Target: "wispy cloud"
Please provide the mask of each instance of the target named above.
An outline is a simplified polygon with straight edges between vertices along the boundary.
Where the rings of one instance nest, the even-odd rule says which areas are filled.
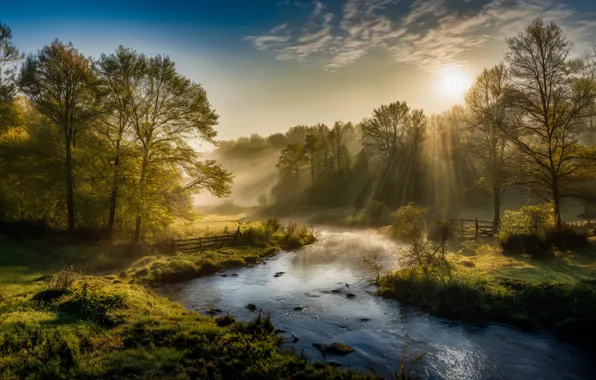
[[[321,0],[307,4],[310,10],[307,20],[290,30],[288,23],[277,26],[264,35],[246,38],[259,50],[275,52],[278,59],[304,61],[311,57],[321,59],[326,69],[334,70],[358,60],[373,51],[383,50],[387,52],[397,61],[415,65],[423,69],[432,70],[460,62],[464,53],[496,41],[503,43],[505,37],[514,35],[538,15],[563,25],[569,38],[582,48],[588,47],[596,30],[594,15],[579,14],[574,8],[555,0],[446,0],[346,0],[335,13],[330,12]],[[296,2],[287,1],[288,6]]]

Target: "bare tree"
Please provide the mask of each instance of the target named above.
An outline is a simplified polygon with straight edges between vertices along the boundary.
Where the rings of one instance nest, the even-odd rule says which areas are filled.
[[[556,229],[561,227],[560,204],[562,184],[572,180],[575,173],[590,162],[592,158],[576,141],[584,124],[583,119],[591,109],[596,96],[593,73],[585,60],[569,60],[572,44],[565,37],[560,27],[552,22],[546,23],[541,19],[536,19],[518,36],[507,40],[509,48],[506,58],[512,78],[511,102],[521,112],[515,130],[508,130],[508,136],[522,153],[525,159],[523,168],[529,183],[536,184],[545,191],[544,197],[553,203]]]

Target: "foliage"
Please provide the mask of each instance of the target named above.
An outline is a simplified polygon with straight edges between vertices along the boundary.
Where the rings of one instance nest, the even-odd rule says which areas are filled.
[[[546,22],[541,19],[536,19],[517,36],[507,40],[509,47],[506,57],[512,78],[510,99],[513,106],[519,113],[513,128],[504,128],[510,140],[520,151],[520,161],[527,185],[546,200],[552,202],[554,222],[557,229],[561,228],[560,202],[563,188],[576,180],[583,168],[591,166],[594,158],[594,151],[581,146],[578,141],[585,127],[583,120],[587,115],[591,115],[596,97],[596,89],[595,72],[590,62],[580,59],[570,59],[572,44],[565,36],[561,27],[552,22]]]
[[[394,229],[396,237],[404,240],[409,243],[414,244],[421,242],[425,237],[427,232],[426,217],[427,209],[416,206],[412,202],[406,206],[399,207],[394,214]]]
[[[429,274],[423,275],[416,271],[402,270],[384,277],[381,281],[380,294],[420,306],[426,310],[439,315],[470,321],[481,322],[496,321],[514,324],[524,327],[533,326],[540,326],[555,330],[569,338],[585,341],[592,339],[590,324],[590,315],[595,312],[596,284],[592,281],[581,281],[574,283],[542,282],[527,282],[501,278],[494,285],[483,279],[465,276],[451,276],[445,281],[444,277]]]
[[[245,330],[237,322],[218,327],[216,320],[185,309],[180,305],[158,296],[146,288],[128,284],[115,284],[100,278],[86,278],[76,286],[73,294],[55,300],[52,306],[40,309],[38,305],[29,301],[37,288],[36,284],[24,283],[24,290],[17,294],[10,294],[0,301],[0,307],[3,312],[0,318],[0,373],[7,378],[48,378],[57,379],[80,378],[205,378],[225,378],[238,376],[244,378],[260,378],[269,377],[295,379],[365,379],[370,377],[359,373],[341,372],[329,366],[309,364],[305,358],[278,349],[279,339],[267,333],[253,334]],[[264,317],[259,324],[264,332],[268,331]]]
[[[63,269],[54,274],[50,276],[48,283],[48,288],[56,290],[69,290],[72,286],[80,276],[80,272],[74,270],[72,266],[69,268]]]

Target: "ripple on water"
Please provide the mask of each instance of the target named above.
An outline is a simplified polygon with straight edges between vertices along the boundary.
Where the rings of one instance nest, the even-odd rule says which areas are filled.
[[[369,294],[370,285],[365,279],[369,275],[362,261],[363,254],[374,256],[381,262],[391,264],[394,260],[396,248],[394,243],[374,233],[358,231],[336,231],[329,229],[322,232],[318,243],[295,252],[284,252],[268,260],[267,264],[232,271],[240,276],[213,276],[200,278],[186,282],[180,287],[165,287],[160,290],[189,308],[198,306],[203,310],[217,308],[235,315],[241,320],[250,320],[256,314],[244,308],[248,302],[269,313],[276,327],[285,330],[283,348],[303,351],[312,360],[321,360],[321,353],[311,344],[341,342],[354,348],[355,352],[345,356],[326,358],[344,366],[364,370],[373,365],[380,374],[390,376],[399,367],[403,344],[408,335],[412,353],[427,352],[422,366],[432,379],[596,379],[596,371],[588,355],[571,346],[557,340],[549,333],[525,333],[513,328],[501,325],[478,327],[448,321],[431,316],[413,308]],[[294,311],[296,306],[306,306],[304,310]],[[286,272],[278,277],[273,277],[277,272]],[[300,338],[295,344],[292,334]],[[348,293],[356,294],[353,298],[346,297]]]

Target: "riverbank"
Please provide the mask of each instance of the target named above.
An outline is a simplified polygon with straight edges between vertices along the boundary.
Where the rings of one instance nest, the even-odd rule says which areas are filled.
[[[279,349],[282,338],[274,334],[274,327],[264,315],[248,323],[237,322],[233,316],[211,317],[202,316],[156,294],[145,285],[179,280],[215,272],[219,269],[249,265],[276,254],[285,244],[312,243],[315,236],[307,236],[297,228],[291,228],[291,234],[277,232],[277,237],[269,240],[275,245],[262,244],[249,247],[228,247],[193,255],[155,255],[148,249],[132,252],[120,248],[111,250],[90,246],[50,247],[41,242],[17,242],[1,237],[5,251],[0,259],[0,372],[5,379],[42,378],[62,379],[71,378],[99,379],[112,378],[177,379],[200,378],[225,378],[364,379],[370,376],[337,369],[325,363],[309,363],[305,357]],[[61,263],[77,263],[88,269],[96,265],[103,269],[114,267],[111,272],[90,276],[67,268],[50,274],[54,258],[61,258]],[[142,254],[148,255],[135,260],[127,266],[127,262]],[[117,253],[124,255],[117,260],[111,256]]]
[[[237,322],[233,316],[214,318],[202,316],[156,294],[146,286],[182,280],[214,273],[221,269],[255,264],[285,249],[313,243],[316,239],[310,230],[294,224],[283,227],[270,221],[245,225],[243,243],[251,246],[225,247],[195,254],[161,254],[158,248],[148,246],[75,244],[62,246],[40,241],[16,241],[0,236],[3,254],[0,258],[0,373],[7,379],[34,378],[223,378],[233,376],[249,378],[267,377],[280,378],[368,378],[363,375],[341,372],[326,364],[309,364],[305,358],[277,349],[282,339],[273,334],[274,329],[267,318],[259,318],[249,324]]]
[[[541,328],[551,330],[565,338],[580,343],[586,343],[596,338],[596,330],[593,325],[593,318],[596,313],[596,273],[594,248],[576,252],[569,252],[566,256],[544,260],[538,260],[522,256],[504,256],[497,248],[486,246],[476,246],[474,251],[467,250],[466,255],[448,255],[449,271],[434,271],[424,274],[420,271],[400,270],[391,273],[379,279],[379,292],[382,296],[399,300],[405,303],[417,306],[428,312],[443,317],[477,323],[498,322],[510,324],[524,329]]]
[[[69,273],[60,272],[55,279],[47,282],[30,273],[0,284],[0,371],[5,379],[38,378],[64,379],[69,378],[103,379],[110,378],[178,379],[238,377],[242,378],[349,379],[368,378],[363,375],[341,372],[326,364],[310,364],[302,357],[278,349],[281,339],[273,334],[273,328],[266,318],[248,324],[236,322],[233,317],[210,318],[185,309],[180,305],[157,295],[142,285],[115,283],[109,279],[93,277],[80,277],[69,283]]]

